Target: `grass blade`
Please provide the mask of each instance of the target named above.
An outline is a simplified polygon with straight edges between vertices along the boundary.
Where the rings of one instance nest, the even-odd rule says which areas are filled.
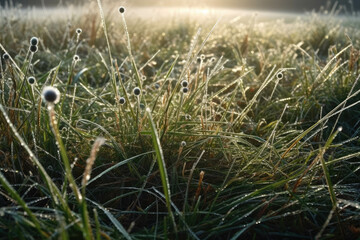
[[[149,120],[151,129],[151,133],[153,141],[153,145],[155,149],[156,157],[159,167],[160,175],[161,179],[167,207],[170,216],[173,222],[174,226],[175,230],[176,229],[176,225],[174,217],[171,208],[171,196],[168,177],[163,152],[161,145],[159,136],[154,122],[152,116],[151,111],[148,107],[146,110]]]
[[[41,226],[39,221],[33,213],[28,207],[26,203],[20,196],[17,192],[6,179],[2,173],[0,171],[0,181],[5,190],[11,195],[24,210],[29,216],[34,226],[43,237],[48,238],[49,236],[48,234],[41,229]]]
[[[98,207],[100,209],[101,209],[114,225],[119,232],[128,240],[130,240],[132,239],[120,222],[107,210],[103,207],[97,203],[93,201],[89,200],[91,199],[85,199],[88,201],[92,203]]]

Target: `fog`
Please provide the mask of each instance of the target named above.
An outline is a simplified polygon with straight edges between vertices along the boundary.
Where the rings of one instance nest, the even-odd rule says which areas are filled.
[[[206,8],[230,8],[253,9],[263,10],[280,11],[303,12],[305,11],[318,10],[323,6],[330,8],[336,3],[343,6],[343,12],[352,12],[360,10],[360,1],[358,0],[351,1],[345,0],[338,1],[332,0],[199,0],[195,1],[191,0],[129,0],[125,1],[107,0],[103,0],[104,4],[112,1],[113,2],[127,6],[136,7],[190,7],[199,8],[197,7]],[[33,6],[43,6],[47,7],[62,6],[72,4],[78,5],[83,3],[87,4],[92,1],[86,0],[0,0],[0,4],[3,6],[8,5],[15,5],[20,4],[24,7]]]

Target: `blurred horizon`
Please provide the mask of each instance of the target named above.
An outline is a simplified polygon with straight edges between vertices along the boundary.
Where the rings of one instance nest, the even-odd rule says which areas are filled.
[[[201,0],[196,2],[189,0],[141,0],[115,1],[113,0],[112,3],[116,3],[120,5],[131,7],[185,7],[218,8],[227,8],[250,9],[276,11],[282,11],[301,12],[314,10],[318,10],[322,7],[325,7],[330,10],[335,4],[343,6],[344,12],[352,12],[360,10],[360,1],[354,1],[316,0],[271,0]],[[51,7],[73,5],[79,5],[88,2],[84,0],[0,0],[0,6],[13,6],[20,5],[23,7],[36,6]]]

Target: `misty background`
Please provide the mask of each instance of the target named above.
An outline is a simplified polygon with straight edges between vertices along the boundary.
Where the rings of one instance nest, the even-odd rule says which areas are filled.
[[[339,5],[343,5],[345,12],[352,12],[360,10],[360,0],[342,0],[338,1],[332,0],[199,0],[201,1],[186,0],[117,0],[119,5],[141,7],[145,7],[149,6],[153,7],[162,6],[167,7],[171,6],[173,7],[177,6],[184,7],[218,7],[231,8],[254,9],[263,10],[282,11],[301,12],[314,10],[318,10],[323,6],[328,6],[329,8],[337,2]],[[89,0],[0,0],[0,5],[3,6],[17,5],[21,4],[22,7],[35,6],[43,6],[47,7],[62,6],[72,4],[77,5],[89,2]]]

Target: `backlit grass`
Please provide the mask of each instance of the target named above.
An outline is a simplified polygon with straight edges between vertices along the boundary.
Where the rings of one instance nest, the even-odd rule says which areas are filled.
[[[137,9],[103,6],[101,1],[94,2],[69,18],[61,15],[45,18],[22,14],[26,10],[0,9],[1,78],[0,107],[0,233],[1,239],[277,239],[355,239],[360,236],[359,119],[359,65],[360,32],[358,18],[339,15],[337,8],[322,12],[283,18],[253,14],[241,17],[191,14],[147,19],[135,17]],[[60,92],[47,92],[50,85]]]

